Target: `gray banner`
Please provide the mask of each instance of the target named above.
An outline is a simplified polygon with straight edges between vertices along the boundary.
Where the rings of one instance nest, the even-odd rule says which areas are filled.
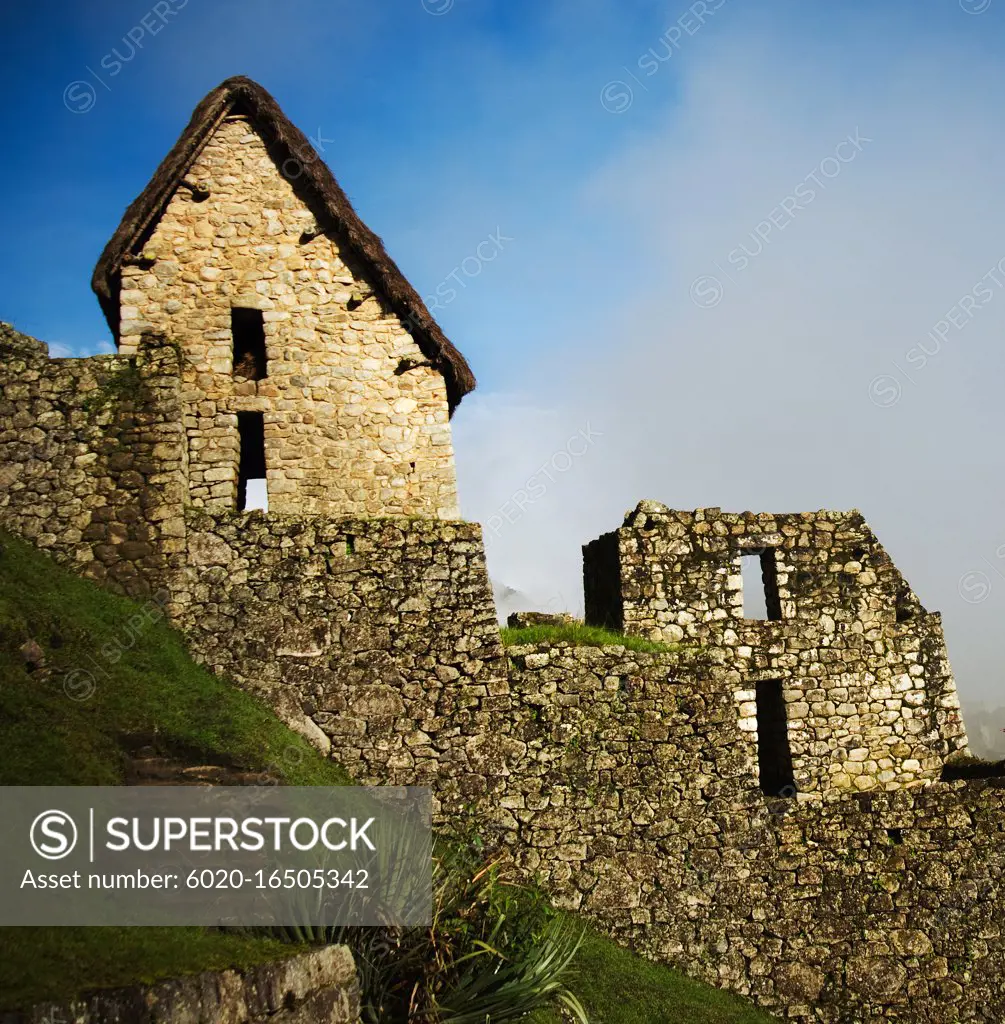
[[[427,788],[333,787],[0,787],[0,925],[414,925],[428,925],[431,918],[431,792]]]

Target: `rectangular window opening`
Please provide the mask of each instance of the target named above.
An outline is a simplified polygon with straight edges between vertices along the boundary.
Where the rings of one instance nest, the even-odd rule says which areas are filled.
[[[781,619],[781,610],[778,592],[776,555],[774,547],[759,550],[741,552],[741,570],[743,605],[743,617],[747,619],[775,621]]]
[[[254,381],[263,380],[267,374],[266,350],[263,313],[258,309],[235,307],[231,309],[231,327],[233,343],[233,377]]]
[[[268,510],[268,503],[266,481],[266,468],[264,434],[264,414],[253,412],[238,412],[239,456],[237,507],[239,511],[254,509]]]
[[[786,710],[782,682],[778,680],[763,680],[756,683],[756,699],[758,738],[758,757],[760,788],[767,796],[794,797],[796,793],[792,756],[789,742]]]

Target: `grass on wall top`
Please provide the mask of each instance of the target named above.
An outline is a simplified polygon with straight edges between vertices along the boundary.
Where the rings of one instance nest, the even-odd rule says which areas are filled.
[[[654,642],[642,637],[626,635],[598,627],[576,623],[567,625],[540,625],[516,628],[505,627],[501,629],[503,645],[509,646],[568,643],[575,646],[620,646],[632,651],[647,653],[679,653],[692,649],[673,644]]]

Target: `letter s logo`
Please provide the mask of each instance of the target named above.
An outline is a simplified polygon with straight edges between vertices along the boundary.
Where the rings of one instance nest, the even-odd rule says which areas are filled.
[[[78,837],[76,825],[70,815],[58,810],[48,810],[38,815],[33,822],[30,831],[31,844],[37,854],[48,860],[56,860],[64,858],[74,849]]]

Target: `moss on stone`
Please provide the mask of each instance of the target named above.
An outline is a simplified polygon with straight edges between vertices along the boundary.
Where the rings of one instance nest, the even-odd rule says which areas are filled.
[[[95,416],[109,409],[117,409],[121,407],[132,409],[140,409],[151,402],[152,398],[142,373],[134,360],[120,362],[81,404],[84,411]]]

